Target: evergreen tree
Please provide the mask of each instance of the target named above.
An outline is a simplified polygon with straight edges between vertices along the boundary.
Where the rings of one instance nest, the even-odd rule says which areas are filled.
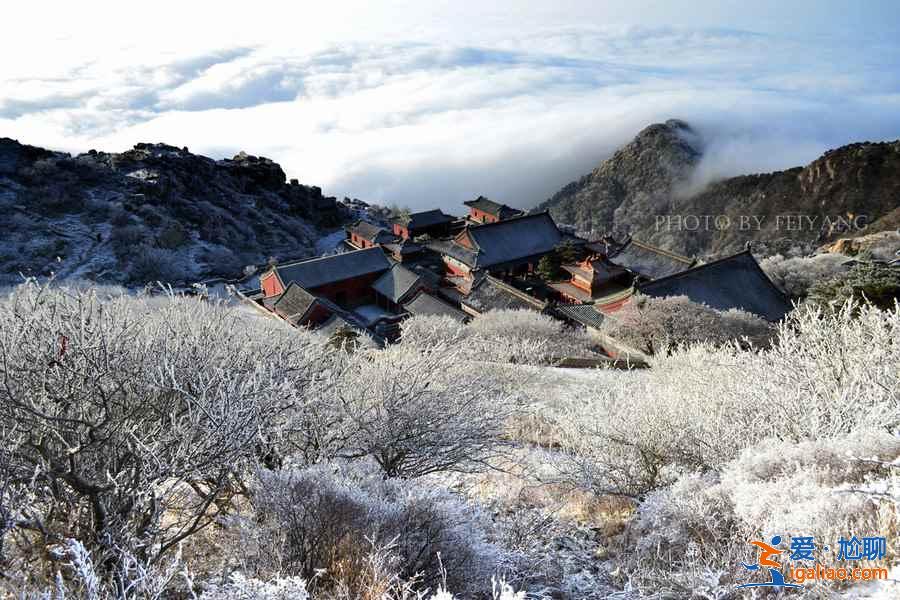
[[[554,252],[556,255],[558,261],[562,264],[571,264],[579,261],[581,257],[581,253],[579,249],[575,244],[568,240],[567,240],[556,246]]]
[[[542,257],[539,262],[536,271],[537,275],[542,279],[550,281],[558,277],[560,263],[555,253],[551,253]]]
[[[810,287],[808,301],[825,306],[839,306],[851,299],[860,303],[869,303],[884,310],[890,310],[900,298],[900,269],[877,263],[859,263],[846,272],[826,280],[815,283]]]

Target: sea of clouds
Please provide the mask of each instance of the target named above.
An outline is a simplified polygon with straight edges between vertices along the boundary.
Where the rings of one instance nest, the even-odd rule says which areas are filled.
[[[219,158],[242,151],[274,158],[292,178],[324,187],[325,193],[420,209],[436,205],[457,212],[462,201],[483,194],[515,206],[530,207],[591,169],[648,124],[677,116],[698,129],[706,150],[695,185],[718,177],[786,168],[810,161],[827,149],[854,141],[900,138],[900,44],[884,36],[859,45],[857,37],[795,36],[715,26],[615,25],[577,15],[570,19],[494,15],[479,24],[463,18],[422,28],[412,21],[393,26],[390,10],[361,16],[346,8],[315,19],[304,13],[258,15],[247,3],[239,13],[226,3],[219,11],[144,7],[147,13],[59,14],[56,21],[78,25],[34,37],[25,26],[3,42],[6,59],[0,66],[0,136],[75,153],[95,148],[119,152],[140,141],[165,142]]]

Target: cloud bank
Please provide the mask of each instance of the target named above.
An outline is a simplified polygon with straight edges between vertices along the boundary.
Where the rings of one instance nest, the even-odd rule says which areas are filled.
[[[461,202],[482,193],[515,206],[530,207],[590,169],[649,123],[675,117],[685,119],[701,132],[708,150],[700,171],[702,179],[785,168],[810,161],[826,149],[853,141],[900,138],[900,44],[887,37],[862,45],[852,39],[804,37],[709,26],[599,26],[531,22],[517,29],[500,27],[490,35],[410,32],[406,35],[309,40],[308,45],[244,34],[225,41],[214,35],[197,44],[159,40],[156,46],[102,38],[89,44],[69,39],[57,40],[57,61],[39,55],[32,63],[0,66],[0,134],[28,143],[77,152],[89,149],[123,150],[140,141],[162,141],[213,156],[229,156],[241,150],[270,157],[303,182],[322,186],[327,193],[419,209],[436,205],[458,212]]]

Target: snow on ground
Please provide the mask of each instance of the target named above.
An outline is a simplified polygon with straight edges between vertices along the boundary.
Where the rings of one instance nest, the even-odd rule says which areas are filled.
[[[623,378],[632,381],[638,381],[649,376],[649,370],[633,370],[629,371],[603,368],[591,368],[583,369],[533,366],[519,366],[514,367],[516,376],[524,391],[544,398],[561,400],[566,399],[591,397],[591,390],[611,384],[621,382]]]
[[[315,250],[317,255],[323,255],[332,253],[339,247],[345,238],[346,235],[343,229],[339,229],[317,240]]]
[[[365,305],[354,308],[353,311],[364,319],[369,326],[380,318],[385,317],[390,317],[395,315],[375,305]]]
[[[895,600],[900,597],[900,566],[894,566],[888,571],[888,580],[881,580],[855,585],[839,596],[843,600]]]

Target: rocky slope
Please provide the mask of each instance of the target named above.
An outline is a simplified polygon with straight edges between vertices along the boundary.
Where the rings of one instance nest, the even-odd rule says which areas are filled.
[[[231,159],[215,160],[162,144],[139,144],[125,153],[90,152],[76,156],[45,150],[2,137],[0,151],[0,284],[17,283],[23,275],[89,279],[101,282],[132,285],[158,280],[181,284],[218,277],[239,277],[246,266],[264,263],[270,256],[285,259],[313,255],[322,231],[346,221],[346,210],[333,199],[324,197],[320,189],[286,181],[284,170],[269,159],[240,154]]]
[[[631,142],[597,167],[593,172],[568,185],[537,208],[548,209],[558,221],[570,224],[585,232],[627,234],[685,255],[714,256],[739,251],[751,240],[759,253],[804,253],[837,238],[896,228],[900,225],[900,141],[885,143],[858,143],[831,150],[807,166],[772,173],[741,176],[717,181],[697,190],[691,181],[703,156],[702,141],[686,122],[672,120],[646,128]]]

